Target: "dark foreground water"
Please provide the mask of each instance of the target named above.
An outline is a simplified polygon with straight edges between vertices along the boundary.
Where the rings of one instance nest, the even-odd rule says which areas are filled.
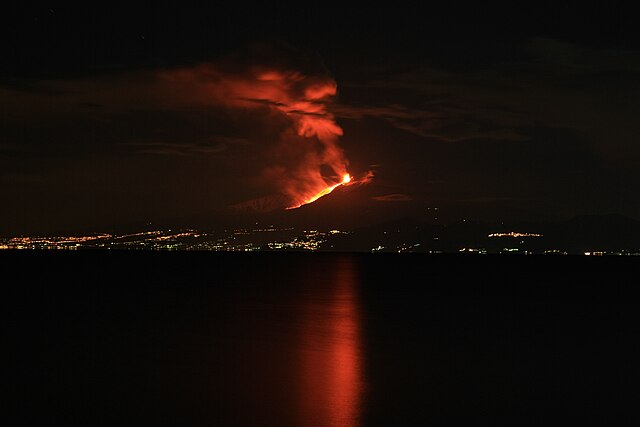
[[[637,258],[442,256],[374,254],[262,254],[87,252],[77,253],[7,252],[0,255],[2,274],[2,334],[4,408],[2,425],[66,426],[70,425],[99,426],[271,426],[564,425],[568,424],[639,425],[640,417],[640,302],[636,291],[640,262]]]

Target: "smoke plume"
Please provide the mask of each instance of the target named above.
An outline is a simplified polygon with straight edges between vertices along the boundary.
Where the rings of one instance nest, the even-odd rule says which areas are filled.
[[[194,67],[169,71],[162,74],[163,79],[197,94],[201,101],[228,108],[263,112],[287,123],[278,135],[278,144],[274,149],[273,164],[266,165],[263,170],[257,172],[276,187],[277,194],[270,199],[274,203],[266,203],[263,197],[258,205],[261,211],[273,208],[298,206],[327,187],[340,183],[347,172],[348,161],[338,143],[343,132],[328,107],[337,92],[336,82],[326,74],[306,72],[281,63],[242,63],[228,62],[202,64]],[[252,206],[251,201],[237,206],[242,207]],[[257,126],[249,122],[246,126]]]

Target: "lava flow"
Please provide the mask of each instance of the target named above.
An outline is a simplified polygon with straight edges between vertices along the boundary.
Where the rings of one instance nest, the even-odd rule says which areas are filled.
[[[288,209],[295,209],[307,204],[309,204],[330,193],[335,189],[340,186],[345,185],[350,183],[352,179],[348,173],[343,175],[342,181],[332,186],[329,186],[319,192],[313,196],[303,201],[303,202],[287,208]]]

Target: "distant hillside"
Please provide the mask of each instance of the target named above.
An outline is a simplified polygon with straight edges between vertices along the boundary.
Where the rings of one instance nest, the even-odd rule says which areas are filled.
[[[523,252],[540,253],[556,251],[560,253],[565,253],[640,251],[640,221],[619,215],[590,215],[559,222],[521,223],[493,223],[473,221],[460,221],[452,224],[440,225],[424,222],[409,218],[386,222],[373,226],[357,228],[347,234],[338,234],[330,236],[320,249],[330,251],[360,252],[365,251],[398,252],[459,252],[464,249],[482,251],[488,253]]]

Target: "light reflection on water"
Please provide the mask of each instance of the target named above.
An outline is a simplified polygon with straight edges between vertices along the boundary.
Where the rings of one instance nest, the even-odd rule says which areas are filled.
[[[425,425],[540,425],[542,418],[564,407],[565,421],[603,419],[614,425],[639,425],[636,393],[610,393],[638,383],[638,309],[623,292],[622,282],[611,282],[610,270],[589,269],[586,264],[527,264],[526,258],[494,259],[460,258],[355,256],[347,254],[261,254],[252,258],[194,253],[175,258],[173,254],[147,255],[84,253],[82,258],[54,258],[43,268],[33,268],[32,258],[13,259],[2,265],[30,273],[28,281],[4,284],[7,367],[3,377],[8,396],[3,425],[164,425],[285,427],[383,425]],[[547,279],[554,275],[571,278],[580,289],[591,280],[582,296],[568,292],[575,288]],[[399,275],[422,278],[420,285],[399,279]],[[636,264],[625,264],[631,274]],[[457,278],[470,283],[460,287]]]
[[[36,411],[29,411],[26,425],[124,425],[181,425],[353,427],[361,425],[364,387],[362,307],[359,298],[358,260],[346,255],[311,257],[302,256],[245,258],[214,258],[222,261],[213,272],[208,266],[209,258],[203,258],[193,274],[188,263],[172,265],[149,277],[150,268],[142,268],[121,287],[114,285],[123,274],[117,270],[91,285],[42,288],[38,294],[15,296],[31,301],[30,310],[11,314],[20,327],[14,334],[15,360],[22,360],[11,382],[17,401],[31,402]],[[156,257],[144,258],[155,267]]]
[[[360,422],[360,413],[363,401],[363,385],[360,310],[357,289],[357,270],[352,258],[344,257],[337,260],[336,264],[332,267],[330,276],[316,283],[313,277],[309,278],[304,288],[305,292],[301,302],[301,317],[299,326],[300,344],[298,349],[299,355],[299,391],[299,414],[298,425],[311,426],[358,426]]]

